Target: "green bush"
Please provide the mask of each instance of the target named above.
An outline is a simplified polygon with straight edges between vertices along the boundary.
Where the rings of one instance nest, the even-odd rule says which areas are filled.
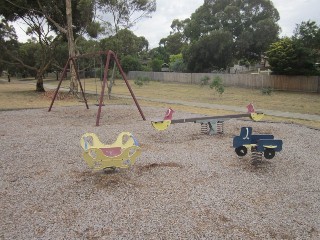
[[[142,77],[142,81],[144,84],[148,84],[150,82],[150,78],[146,76],[144,77]]]
[[[200,79],[200,86],[203,86],[208,85],[210,78],[208,76],[204,76],[204,77]]]
[[[144,84],[148,84],[150,82],[150,78],[145,76],[144,77],[138,76],[140,77],[136,77],[138,78],[134,80],[134,84],[140,87],[144,85]]]
[[[164,60],[158,59],[154,59],[151,61],[151,65],[152,71],[157,72],[161,72],[161,67],[164,62],[162,61]]]
[[[127,73],[130,71],[139,71],[143,68],[142,67],[138,59],[132,56],[128,55],[121,59],[121,65],[124,72]]]
[[[217,92],[218,92],[220,96],[224,93],[224,84],[223,86],[222,79],[218,76],[216,77],[215,77],[209,86],[211,89],[215,89],[216,91]]]
[[[135,79],[134,82],[134,84],[140,87],[144,84],[143,83],[142,80],[138,78],[139,79]]]
[[[170,62],[170,70],[174,72],[185,72],[187,70],[186,65],[183,61],[183,59],[177,59],[176,61],[172,62]]]
[[[151,64],[147,65],[142,65],[141,68],[142,66],[141,71],[147,72],[151,72],[152,70],[151,66],[148,66]]]
[[[271,95],[271,94],[273,91],[273,89],[269,87],[265,88],[263,88],[261,89],[261,93],[264,95]]]

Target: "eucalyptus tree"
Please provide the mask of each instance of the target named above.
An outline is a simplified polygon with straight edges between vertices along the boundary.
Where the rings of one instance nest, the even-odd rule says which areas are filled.
[[[290,38],[286,37],[279,40],[272,44],[267,52],[269,63],[273,72],[277,74],[294,75],[319,75],[320,72],[317,64],[320,60],[320,28],[314,21],[310,21],[304,22],[304,20],[301,24],[297,24],[293,37]]]
[[[175,19],[172,21],[170,34],[166,37],[161,39],[159,43],[160,46],[164,47],[168,54],[171,55],[176,55],[181,53],[184,46],[186,46],[186,38],[183,31],[185,27],[188,22],[188,19],[184,20]]]
[[[0,19],[0,50],[2,54],[0,56],[0,73],[2,73],[2,71],[7,71],[12,72],[8,70],[13,66],[9,60],[9,57],[7,53],[9,50],[13,51],[18,49],[18,42],[16,33],[14,27],[7,22],[2,19]]]
[[[99,5],[99,8],[102,13],[107,15],[111,13],[112,17],[111,21],[109,19],[105,19],[102,14],[99,18],[100,20],[105,21],[111,22],[115,35],[120,29],[129,29],[135,25],[138,21],[142,19],[151,17],[151,14],[156,11],[156,0],[97,0],[97,4]]]
[[[175,55],[181,53],[184,45],[183,36],[183,34],[178,32],[179,33],[175,33],[171,34],[165,38],[162,38],[159,43],[159,45],[164,47],[170,56],[171,55]]]
[[[121,54],[121,46],[120,42],[126,41],[124,39],[120,39],[120,34],[118,34],[121,29],[129,29],[133,27],[137,22],[144,18],[151,18],[152,13],[156,11],[156,0],[97,0],[98,9],[103,14],[97,18],[102,21],[106,21],[110,23],[113,34],[116,38],[113,45],[113,50],[117,53]],[[114,61],[112,76],[108,88],[108,93],[109,99],[111,93],[114,82],[115,68],[116,66]],[[111,19],[103,16],[108,16],[111,12]]]
[[[236,0],[205,0],[203,5],[198,8],[191,16],[184,29],[184,34],[188,42],[192,44],[211,34],[212,31],[222,30],[231,34],[233,43],[232,48],[233,56],[238,59],[245,58],[251,60],[258,60],[263,52],[267,49],[270,44],[278,39],[278,34],[280,29],[277,23],[279,19],[279,13],[270,0],[246,0],[242,1]]]
[[[152,18],[152,13],[156,11],[156,0],[97,0],[98,11],[97,15],[97,19],[103,22],[107,22],[111,29],[111,36],[109,39],[113,50],[120,56],[126,54],[126,52],[121,52],[124,50],[123,45],[127,37],[131,38],[131,40],[136,37],[129,31],[136,23],[144,18]],[[140,37],[139,44],[148,52],[149,43],[144,37]],[[131,52],[130,55],[134,55]]]
[[[58,42],[57,37],[50,36],[51,29],[49,25],[47,29],[45,26],[45,18],[40,15],[36,15],[29,11],[27,11],[20,15],[20,19],[28,26],[26,32],[31,38],[28,43],[24,44],[18,44],[17,39],[12,37],[10,38],[3,39],[4,43],[0,47],[1,51],[6,55],[6,59],[3,59],[7,64],[14,65],[20,68],[24,68],[29,71],[33,71],[35,76],[37,80],[36,87],[36,91],[44,92],[43,81],[43,76],[45,72],[49,67],[53,59],[54,49]],[[16,13],[12,13],[12,19],[17,18]],[[28,53],[28,57],[24,57],[26,53]],[[30,49],[31,46],[31,51],[26,51],[26,49]]]
[[[292,38],[286,37],[272,44],[267,52],[269,63],[274,74],[285,75],[315,75],[320,73],[315,68],[313,55],[311,49],[306,47],[300,42]]]
[[[311,20],[307,20],[309,21],[303,21],[299,24],[296,25],[296,28],[294,32],[294,38],[302,42],[306,46],[313,48],[317,51],[320,52],[320,25],[318,26],[316,22]]]
[[[143,37],[141,35],[140,37],[136,36],[133,32],[127,29],[121,29],[118,33],[113,36],[100,40],[100,46],[102,49],[111,50],[115,51],[114,50],[116,47],[118,50],[118,55],[120,58],[126,55],[138,56],[144,52],[148,51],[149,42]]]
[[[161,46],[154,48],[149,51],[148,54],[151,59],[157,59],[162,60],[163,63],[168,63],[170,60],[170,56],[166,50],[165,47]]]
[[[28,28],[32,31],[30,32],[38,34],[45,30],[44,25],[48,26],[48,29],[53,30],[57,36],[61,34],[68,43],[68,47],[69,57],[72,57],[76,55],[76,50],[75,35],[79,34],[81,35],[87,33],[94,37],[96,37],[99,31],[101,31],[100,25],[94,20],[94,6],[95,1],[91,0],[78,0],[80,1],[62,0],[55,1],[39,0],[36,1],[32,0],[5,0],[0,2],[0,14],[4,16],[6,20],[13,21],[22,20],[29,26],[33,25],[34,19],[41,19],[46,22],[42,26]],[[75,81],[74,74],[72,74],[72,80],[70,86],[70,90],[74,92],[78,90],[77,81]],[[71,64],[70,68],[72,73],[74,73],[74,66]]]
[[[191,43],[189,47],[184,50],[183,53],[184,59],[187,64],[188,69],[193,72],[209,72],[213,70],[218,70],[223,69],[231,64],[232,60],[232,47],[233,41],[231,32],[220,30],[215,30],[202,37],[197,41]]]

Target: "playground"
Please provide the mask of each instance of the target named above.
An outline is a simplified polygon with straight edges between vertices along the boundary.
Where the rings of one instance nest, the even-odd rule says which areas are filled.
[[[149,121],[163,118],[166,107],[143,106],[143,111],[147,121],[143,121],[135,105],[129,104],[106,105],[101,112],[100,127],[95,126],[98,107],[92,104],[88,110],[83,104],[79,106],[60,106],[56,104],[50,113],[47,108],[6,111],[0,111],[1,125],[0,134],[2,151],[0,168],[1,182],[1,239],[320,239],[320,204],[319,199],[320,173],[320,131],[296,124],[269,122],[254,122],[247,119],[231,119],[224,122],[224,134],[211,135],[201,134],[199,124],[188,122],[181,124],[174,124],[164,131],[156,131]],[[96,134],[103,143],[113,143],[119,133],[126,131],[133,133],[141,148],[141,154],[131,168],[101,171],[92,171],[82,157],[80,138],[84,133],[91,132]],[[232,139],[240,134],[240,129],[245,126],[252,127],[255,134],[272,134],[283,141],[283,150],[270,160],[264,160],[258,165],[250,165],[250,154],[242,157],[237,156],[232,145]],[[202,115],[175,109],[174,118],[194,118]]]

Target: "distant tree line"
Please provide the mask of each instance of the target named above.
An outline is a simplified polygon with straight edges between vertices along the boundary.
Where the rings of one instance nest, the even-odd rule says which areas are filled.
[[[303,22],[297,26],[294,34],[292,38],[285,37],[276,42],[272,43],[267,52],[267,56],[269,57],[269,62],[271,66],[271,70],[276,74],[295,75],[320,75],[320,28],[314,21]]]
[[[69,57],[73,57],[89,49],[81,48],[80,42],[91,41],[85,39],[97,39],[98,36],[105,36],[120,37],[116,42],[114,51],[118,52],[122,50],[119,41],[122,40],[123,44],[127,44],[124,38],[128,35],[121,36],[121,29],[125,30],[131,27],[143,17],[149,17],[156,9],[156,0],[121,0],[117,1],[101,0],[81,0],[77,1],[65,0],[54,1],[38,0],[4,0],[0,2],[0,51],[4,53],[0,58],[1,68],[19,70],[21,67],[25,73],[32,72],[37,79],[37,91],[44,91],[43,84],[43,74],[53,68],[61,69],[61,65],[63,65]],[[19,43],[13,27],[9,24],[14,21],[18,21],[22,22],[28,26],[26,33],[31,37],[28,43]],[[74,77],[74,71],[77,66],[70,65],[72,80],[70,86],[70,90],[77,91],[77,82]],[[105,13],[109,14],[112,20],[108,21],[104,18]],[[98,45],[94,43],[90,48],[99,48],[100,40]],[[138,40],[145,46],[146,41],[142,38]],[[22,50],[26,47],[28,51]]]
[[[33,76],[38,80],[37,91],[43,91],[43,75],[47,72],[60,72],[69,57],[90,52],[103,51],[110,49],[116,52],[125,71],[135,70],[150,71],[161,71],[161,66],[165,63],[169,64],[171,71],[186,72],[208,72],[225,70],[239,62],[248,64],[260,62],[262,56],[267,57],[271,66],[271,70],[277,74],[300,74],[304,75],[319,74],[320,44],[320,28],[316,22],[309,20],[298,25],[292,37],[279,38],[280,28],[277,22],[280,18],[277,10],[271,0],[206,0],[189,18],[182,20],[176,19],[172,21],[170,34],[160,40],[158,47],[149,50],[149,44],[146,38],[142,36],[136,36],[130,29],[140,18],[151,16],[156,9],[156,0],[120,0],[116,1],[100,0],[96,1],[90,0],[73,1],[69,0],[61,0],[52,5],[50,1],[41,0],[37,1],[25,0],[5,0],[0,2],[0,71],[4,70],[23,76]],[[31,36],[27,43],[19,42],[11,23],[19,20],[28,25],[27,34]],[[101,69],[97,73],[98,62],[106,60],[97,58],[85,59],[76,67],[83,70],[88,69],[101,76]],[[66,28],[70,11],[72,9],[72,27],[71,31],[74,39],[70,39],[70,29]],[[112,17],[112,21],[106,21],[102,16],[108,14]]]

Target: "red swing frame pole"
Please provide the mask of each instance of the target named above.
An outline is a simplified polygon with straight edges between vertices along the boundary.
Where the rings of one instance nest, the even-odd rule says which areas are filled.
[[[70,57],[64,67],[63,72],[61,75],[58,86],[57,87],[53,98],[50,105],[48,112],[50,112],[52,108],[54,102],[58,93],[60,87],[63,79],[66,73],[68,65],[69,65],[70,59]]]
[[[106,84],[108,84],[107,81],[108,77],[107,76],[109,68],[110,60],[112,56],[114,59],[120,72],[133,99],[136,105],[143,120],[145,121],[146,119],[134,94],[131,88],[124,72],[117,58],[115,53],[113,51],[109,50],[107,54],[107,58],[105,67],[104,74],[103,83],[101,91],[99,106],[96,121],[96,126],[99,126],[100,119],[101,113],[101,109],[103,102],[104,95],[105,89]]]
[[[48,112],[50,112],[52,108],[52,107],[57,95],[62,83],[62,81],[64,78],[65,77],[68,66],[70,63],[71,60],[74,66],[76,66],[74,59],[74,57],[70,57],[67,61],[67,62],[64,67],[62,75],[61,75],[59,83],[57,87],[53,98],[50,105]],[[85,94],[83,90],[83,89],[79,76],[79,74],[76,68],[75,67],[75,72],[77,80],[79,83],[82,94],[86,105],[86,108],[89,109],[89,107],[87,103],[87,98],[86,100]]]
[[[82,84],[80,80],[79,74],[77,69],[75,68],[76,77],[79,83],[83,98],[84,98],[84,101],[86,105],[86,108],[89,109],[89,108],[86,97],[85,96],[84,90],[83,89]],[[74,66],[76,66],[74,59],[75,58],[71,58],[72,61]]]
[[[100,98],[98,110],[96,121],[96,126],[99,126],[100,117],[101,113],[101,109],[103,102],[104,95],[105,89],[106,84],[108,84],[107,81],[107,76],[109,68],[110,59],[110,55],[108,53],[106,63],[105,65],[104,72],[103,82],[101,90]]]
[[[109,52],[113,53],[114,59],[116,62],[120,72],[126,84],[135,103],[135,105],[136,105],[143,120],[145,121],[146,119],[141,108],[140,107],[140,106],[132,90],[131,86],[130,86],[128,81],[127,80],[126,76],[114,52],[110,51]]]

